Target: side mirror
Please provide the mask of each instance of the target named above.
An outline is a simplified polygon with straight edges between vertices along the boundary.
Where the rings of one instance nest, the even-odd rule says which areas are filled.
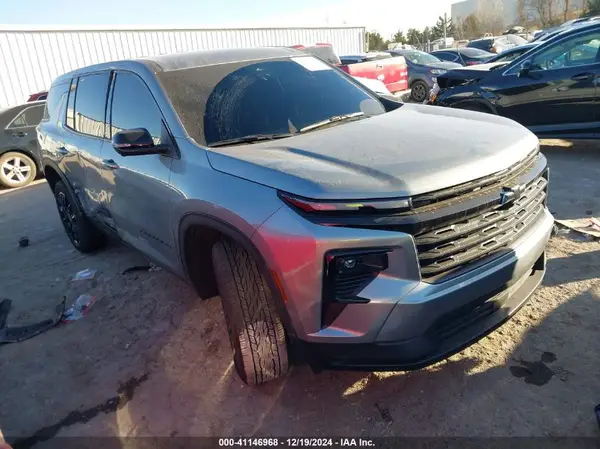
[[[147,155],[154,154],[164,154],[169,151],[168,147],[164,145],[155,145],[152,137],[148,130],[144,128],[136,128],[121,131],[116,133],[113,137],[112,141],[113,147],[120,155],[125,156]]]
[[[531,60],[526,60],[521,64],[519,73],[519,77],[528,76],[532,68],[532,64]]]

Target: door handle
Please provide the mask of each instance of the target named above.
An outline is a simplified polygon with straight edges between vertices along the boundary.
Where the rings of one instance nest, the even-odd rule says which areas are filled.
[[[57,153],[64,156],[70,154],[70,152],[64,147],[59,147],[56,149],[56,153]]]
[[[104,159],[103,158],[102,163],[104,167],[109,169],[114,170],[119,168],[119,166],[114,160],[110,159]]]
[[[377,63],[375,67],[379,69],[383,68],[383,65],[378,64]]]
[[[20,132],[17,132],[13,133],[13,137],[23,137],[27,135],[27,133],[19,131]]]
[[[594,77],[594,74],[592,73],[581,73],[583,74],[578,74],[571,77],[571,80],[576,81],[581,81],[590,79]]]

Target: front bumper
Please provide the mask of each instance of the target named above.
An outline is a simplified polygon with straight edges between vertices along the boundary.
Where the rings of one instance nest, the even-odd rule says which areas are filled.
[[[274,275],[283,294],[292,327],[290,331],[315,364],[332,368],[378,370],[421,368],[457,352],[486,335],[512,316],[528,299],[542,280],[545,270],[544,251],[552,230],[553,218],[546,208],[535,225],[498,255],[470,264],[452,279],[437,283],[428,283],[421,280],[414,242],[410,235],[395,232],[322,226],[308,222],[284,206],[260,227],[253,239]],[[371,301],[366,304],[349,304],[328,328],[322,326],[321,316],[322,304],[323,254],[332,249],[354,249],[392,246],[389,269],[382,273],[361,292],[360,296]]]
[[[542,254],[531,269],[512,286],[493,294],[487,294],[474,299],[470,298],[466,305],[461,305],[462,301],[450,298],[440,299],[448,303],[441,310],[435,310],[435,305],[431,303],[422,307],[435,322],[420,335],[404,340],[355,345],[351,344],[308,344],[304,351],[309,350],[313,362],[320,366],[335,369],[384,370],[410,370],[423,368],[446,358],[458,352],[479,340],[500,326],[518,311],[527,301],[542,281],[545,271],[545,254]],[[405,311],[405,307],[399,306],[386,323],[387,328],[396,328],[402,325],[402,315]]]

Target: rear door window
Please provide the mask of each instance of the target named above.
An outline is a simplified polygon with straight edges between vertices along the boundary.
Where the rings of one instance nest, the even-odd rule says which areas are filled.
[[[136,75],[132,73],[122,72],[117,72],[114,85],[112,98],[111,121],[111,138],[118,132],[124,130],[138,128],[144,128],[148,130],[152,137],[155,145],[160,145],[163,141],[163,126],[162,115],[158,106],[152,94],[144,82]]]
[[[44,106],[42,105],[27,108],[17,115],[13,120],[8,126],[7,128],[16,128],[32,126],[37,126],[40,122],[42,118]]]
[[[80,76],[75,97],[75,130],[81,133],[95,137],[104,138],[105,115],[108,87],[110,76],[109,72]]]

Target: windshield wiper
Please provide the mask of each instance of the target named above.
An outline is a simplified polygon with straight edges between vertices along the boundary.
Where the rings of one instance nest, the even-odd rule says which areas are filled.
[[[290,137],[294,135],[293,133],[279,133],[277,134],[258,134],[250,135],[229,139],[219,141],[212,143],[207,146],[211,147],[216,147],[233,145],[263,141],[280,139]]]
[[[362,111],[354,113],[343,115],[333,116],[328,119],[312,124],[300,129],[300,132],[303,132],[311,130],[337,122],[344,121],[361,117],[365,115]]]

